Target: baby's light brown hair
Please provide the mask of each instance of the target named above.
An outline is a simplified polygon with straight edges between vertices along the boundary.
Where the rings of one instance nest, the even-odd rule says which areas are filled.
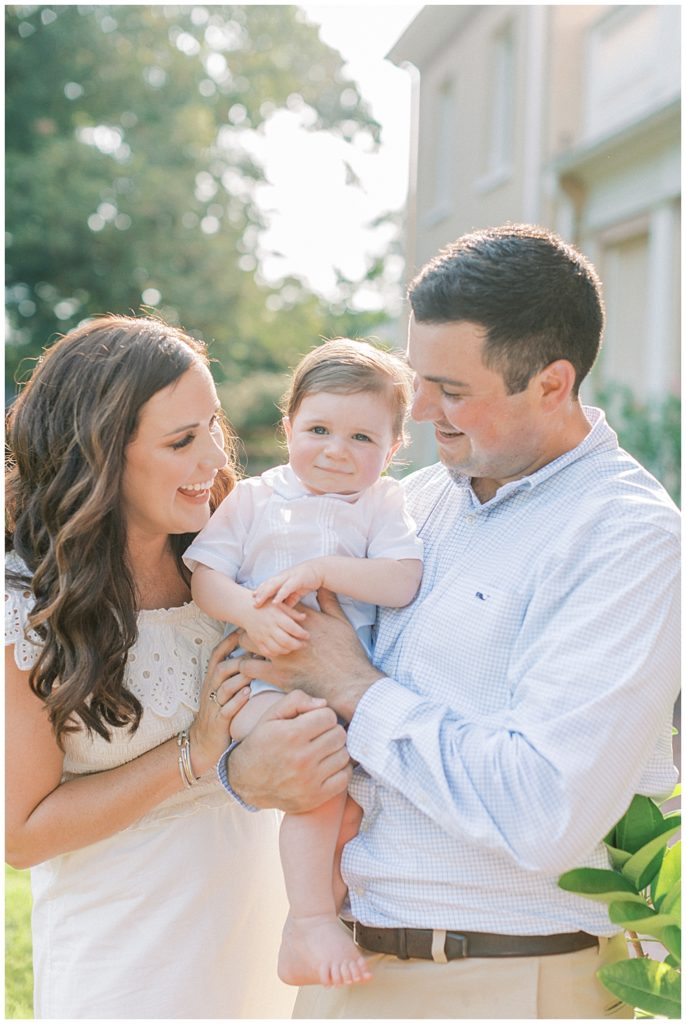
[[[412,372],[402,357],[366,342],[344,338],[328,340],[306,354],[294,370],[289,389],[283,399],[280,407],[283,414],[292,420],[306,395],[324,392],[339,394],[354,394],[362,392],[378,393],[388,398],[392,416],[393,439],[406,441],[404,426],[413,395]]]

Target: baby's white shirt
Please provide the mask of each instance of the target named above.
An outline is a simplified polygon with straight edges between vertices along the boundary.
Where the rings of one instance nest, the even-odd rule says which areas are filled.
[[[384,476],[364,491],[349,495],[332,494],[316,495],[307,490],[288,464],[269,469],[260,476],[240,481],[215,512],[184,554],[184,563],[193,571],[199,564],[208,566],[253,589],[269,577],[310,558],[334,555],[366,558],[422,559],[423,546],[416,534],[416,526],[406,509],[404,490],[396,479]],[[370,626],[375,622],[376,606],[341,596],[341,604],[354,627]]]

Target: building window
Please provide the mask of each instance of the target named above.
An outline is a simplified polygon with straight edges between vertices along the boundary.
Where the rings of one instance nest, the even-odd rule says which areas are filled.
[[[454,185],[456,173],[457,141],[456,88],[454,79],[445,79],[439,87],[436,98],[435,117],[434,155],[435,159],[434,169],[432,207],[429,216],[434,222],[442,219],[452,211],[454,199]]]
[[[649,237],[646,231],[606,244],[600,260],[606,309],[606,321],[603,344],[595,377],[604,384],[617,383],[630,387],[638,394],[644,394],[647,375],[646,360],[650,351],[650,341],[646,288],[646,282],[649,277]]]
[[[480,183],[481,187],[493,186],[512,173],[514,138],[515,82],[515,58],[514,41],[512,24],[508,22],[493,36],[492,43],[490,99],[485,177]]]
[[[658,108],[678,99],[680,92],[680,5],[644,5],[636,6],[618,5],[604,14],[589,30],[585,57],[586,75],[584,134],[587,141],[618,130]]]

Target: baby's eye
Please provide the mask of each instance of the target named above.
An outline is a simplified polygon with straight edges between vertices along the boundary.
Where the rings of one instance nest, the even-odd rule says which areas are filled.
[[[317,435],[326,435],[328,432],[326,428],[320,425],[316,425],[310,428],[310,430],[313,433]]]
[[[465,397],[463,394],[450,392],[442,388],[441,392],[443,396],[455,400],[460,400]]]
[[[195,434],[189,433],[179,440],[172,443],[171,447],[176,450],[181,449],[185,447],[193,441]]]
[[[371,443],[371,438],[367,435],[363,433],[356,433],[352,436],[354,440],[359,441]]]

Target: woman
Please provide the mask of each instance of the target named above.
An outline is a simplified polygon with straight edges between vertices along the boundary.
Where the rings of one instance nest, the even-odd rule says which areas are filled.
[[[6,649],[7,861],[32,870],[36,1018],[212,1018],[289,1016],[294,994],[277,980],[276,961],[281,919],[286,910],[278,864],[276,811],[249,815],[225,796],[213,769],[226,745],[230,721],[247,699],[246,683],[224,659],[236,643],[192,603],[181,553],[236,481],[204,345],[156,320],[106,316],[75,329],[48,350],[10,412],[8,433],[12,456],[7,482],[9,537]]]

